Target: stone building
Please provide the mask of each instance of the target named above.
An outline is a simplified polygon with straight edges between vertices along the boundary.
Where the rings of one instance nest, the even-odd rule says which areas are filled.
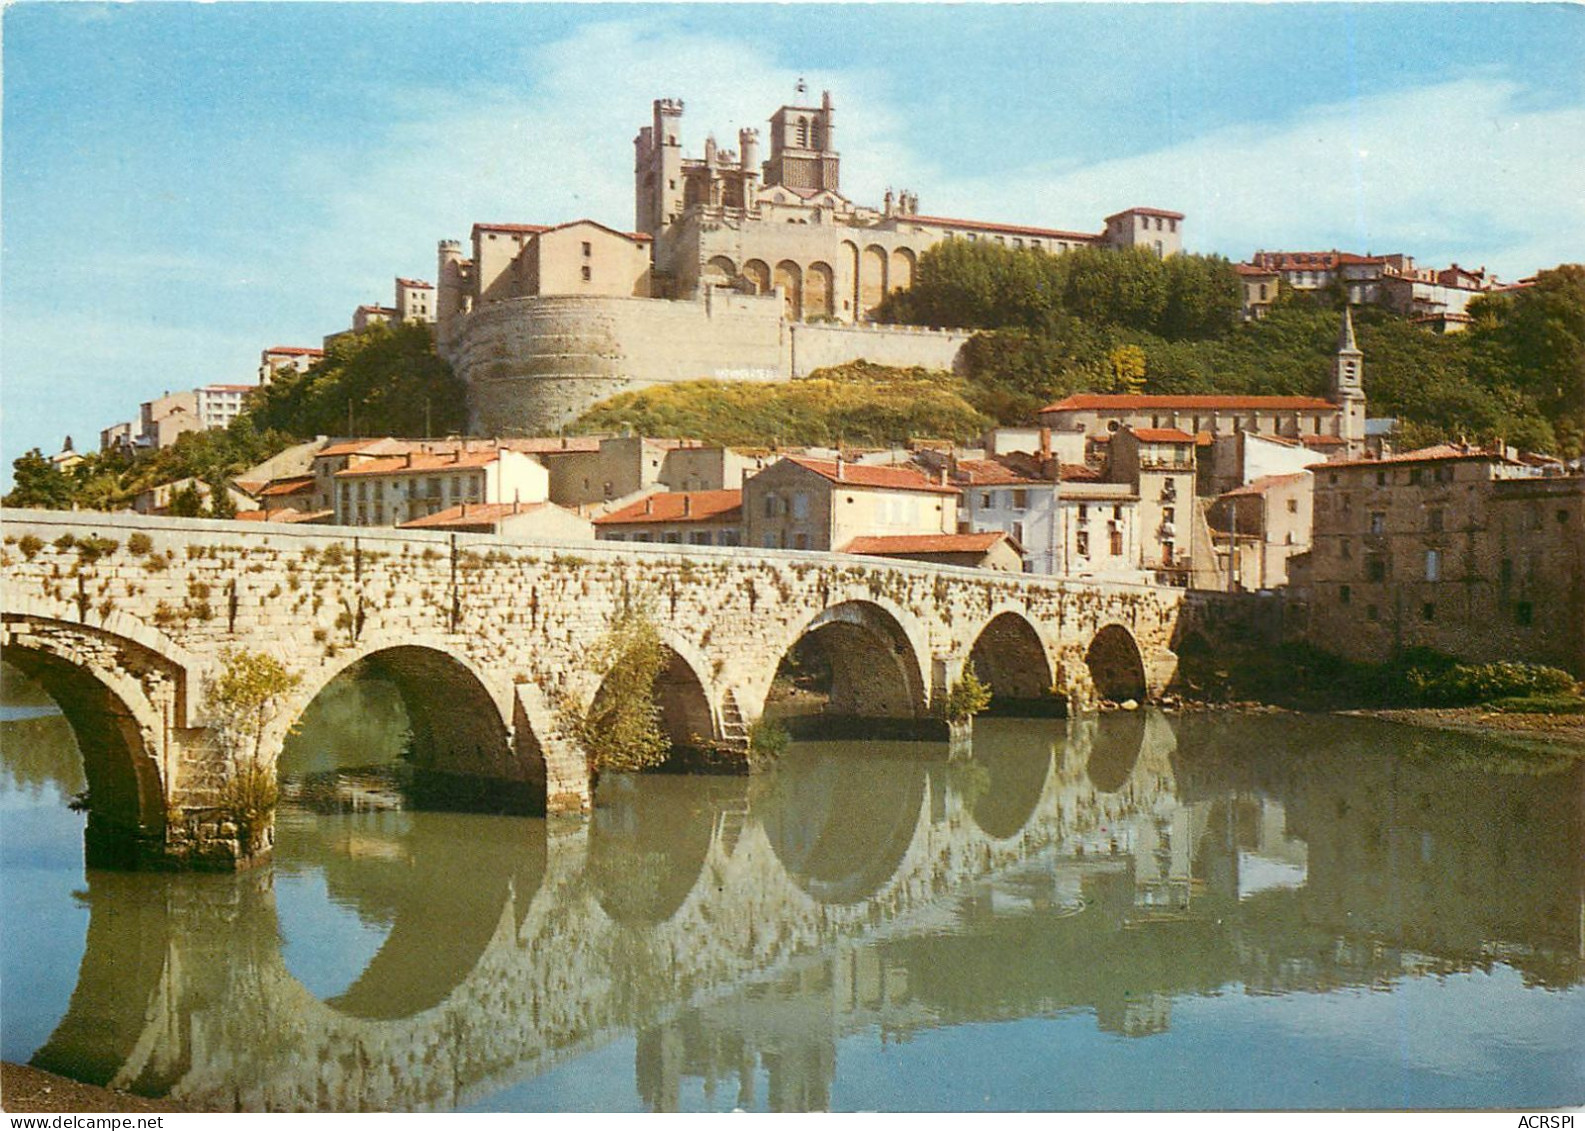
[[[601,540],[665,543],[701,546],[739,546],[742,541],[742,489],[659,492],[594,520],[595,537]]]
[[[1307,470],[1287,474],[1265,476],[1221,494],[1209,507],[1208,522],[1217,562],[1217,576],[1226,579],[1228,589],[1262,590],[1282,587],[1289,583],[1289,561],[1310,551],[1314,489],[1314,475]]]
[[[1473,270],[1454,264],[1444,269],[1418,267],[1412,257],[1403,254],[1363,255],[1335,250],[1317,252],[1259,251],[1238,268],[1244,283],[1244,317],[1263,317],[1266,300],[1251,293],[1251,286],[1266,282],[1266,274],[1280,279],[1290,288],[1303,294],[1336,289],[1351,305],[1379,305],[1407,316],[1448,315],[1462,317],[1473,298],[1499,287],[1497,278],[1483,267]],[[1274,299],[1277,291],[1272,285],[1270,295]]]
[[[175,393],[167,393],[140,406],[139,429],[135,442],[141,448],[164,448],[174,443],[177,437],[186,432],[200,430],[204,427],[197,413],[197,393],[191,389]]]
[[[1310,599],[1310,638],[1324,647],[1353,657],[1380,660],[1409,647],[1426,647],[1474,661],[1525,660],[1557,665],[1585,676],[1585,476],[1544,475],[1503,453],[1446,445],[1382,458],[1316,466],[1313,547],[1304,571]]]
[[[569,446],[534,452],[550,471],[550,500],[567,507],[606,504],[658,486],[672,491],[739,490],[745,477],[765,467],[768,459],[690,440],[624,436],[598,438],[571,437]]]
[[[743,521],[745,546],[834,551],[859,536],[956,533],[959,489],[945,482],[945,474],[933,478],[912,467],[855,464],[839,456],[834,461],[788,456],[745,481],[743,488]]]
[[[1130,486],[1138,501],[1138,568],[1151,572],[1159,583],[1188,585],[1192,566],[1192,524],[1195,519],[1195,437],[1181,429],[1124,427],[1114,434],[1110,446],[1108,480]]]

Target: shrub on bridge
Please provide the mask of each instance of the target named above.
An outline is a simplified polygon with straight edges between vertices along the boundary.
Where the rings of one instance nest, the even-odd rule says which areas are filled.
[[[604,771],[635,772],[664,763],[672,746],[661,725],[660,710],[654,699],[654,686],[666,664],[666,649],[651,618],[641,610],[631,608],[611,618],[606,632],[588,654],[587,667],[604,678],[587,712],[578,710],[575,704],[564,701],[562,710],[568,729],[586,752],[593,775]]]

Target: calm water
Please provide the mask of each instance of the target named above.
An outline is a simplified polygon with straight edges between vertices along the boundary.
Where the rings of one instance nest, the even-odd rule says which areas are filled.
[[[275,863],[250,875],[194,877],[84,872],[80,820],[65,804],[84,785],[71,729],[37,689],[10,679],[0,730],[0,1040],[5,1058],[207,1109],[1136,1109],[1559,1106],[1585,1101],[1585,763],[1364,721],[1123,715],[1076,721],[981,721],[969,759],[925,743],[799,744],[773,773],[750,779],[656,777],[607,779],[591,823],[409,812],[281,813]],[[366,684],[320,701],[285,761],[291,773],[379,761],[400,748],[406,721],[390,687]]]

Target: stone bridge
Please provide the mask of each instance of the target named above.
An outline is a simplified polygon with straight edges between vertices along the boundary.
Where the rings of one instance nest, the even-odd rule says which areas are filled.
[[[593,703],[604,678],[588,659],[620,610],[639,607],[657,624],[668,662],[656,686],[656,707],[674,743],[742,748],[765,709],[779,665],[795,648],[819,652],[831,674],[826,719],[866,724],[882,733],[933,725],[942,731],[940,700],[970,663],[1003,705],[1088,707],[1098,699],[1146,698],[1161,691],[1177,667],[1173,647],[1197,602],[1180,590],[1055,579],[807,552],[593,543],[514,543],[488,536],[303,527],[64,512],[8,511],[3,513],[3,643],[5,658],[41,682],[64,708],[84,752],[89,788],[88,850],[94,865],[180,864],[228,868],[268,854],[274,831],[240,819],[239,785],[251,767],[273,775],[283,739],[304,709],[336,676],[364,663],[398,684],[412,724],[412,759],[421,770],[498,792],[517,790],[552,812],[587,811],[592,791],[588,760],[563,720]],[[230,652],[269,652],[300,678],[245,767],[213,742],[205,691]]]

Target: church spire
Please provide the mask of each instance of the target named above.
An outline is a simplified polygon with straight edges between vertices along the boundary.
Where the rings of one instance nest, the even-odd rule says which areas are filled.
[[[1345,302],[1338,342],[1337,352],[1341,354],[1346,353],[1357,354],[1361,352],[1357,347],[1351,313],[1351,305]]]

